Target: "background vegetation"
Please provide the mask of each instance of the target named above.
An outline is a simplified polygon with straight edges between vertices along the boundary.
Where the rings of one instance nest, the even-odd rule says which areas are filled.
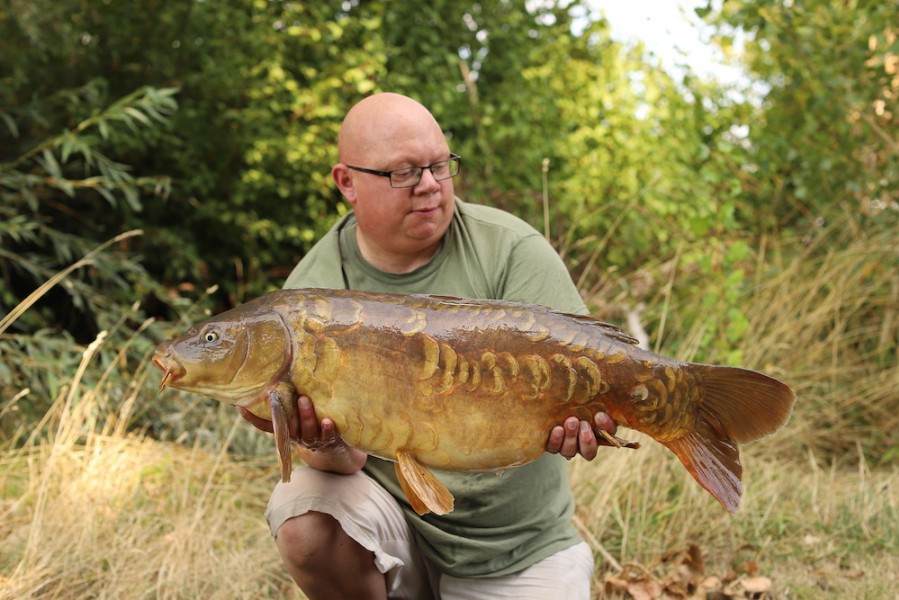
[[[572,465],[581,525],[597,551],[597,591],[615,594],[743,593],[765,575],[774,581],[762,592],[777,597],[886,597],[896,586],[899,350],[899,42],[892,3],[861,0],[830,3],[734,0],[697,10],[716,32],[714,41],[747,67],[750,80],[733,90],[688,73],[675,79],[638,48],[619,44],[587,2],[432,1],[414,8],[384,1],[96,2],[82,0],[0,1],[0,543],[0,597],[267,597],[293,593],[259,516],[275,477],[271,441],[216,404],[172,392],[158,393],[146,359],[157,342],[199,318],[280,286],[291,267],[345,209],[329,180],[339,119],[354,102],[375,90],[408,93],[431,108],[465,163],[456,189],[467,200],[502,206],[529,220],[555,243],[596,315],[622,324],[639,319],[654,349],[672,357],[761,368],[792,384],[800,399],[788,430],[747,449],[747,506],[734,518],[724,516],[660,451],[648,450]]]

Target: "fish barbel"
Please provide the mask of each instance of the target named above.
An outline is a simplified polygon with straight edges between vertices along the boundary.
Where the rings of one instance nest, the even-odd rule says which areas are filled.
[[[374,456],[395,461],[398,480],[417,513],[452,511],[453,496],[429,469],[457,471],[500,471],[533,461],[543,453],[551,429],[572,415],[592,423],[595,412],[606,412],[619,424],[645,433],[671,450],[699,483],[732,512],[738,508],[743,489],[738,444],[755,440],[781,427],[788,420],[796,396],[780,381],[750,370],[675,361],[638,348],[635,340],[614,326],[589,317],[562,313],[537,305],[422,295],[401,295],[330,289],[291,289],[272,292],[191,327],[183,336],[160,344],[152,360],[163,372],[162,385],[210,396],[272,422],[280,458],[282,480],[290,480],[291,456],[287,422],[297,393],[309,396],[319,419],[331,418],[345,442]],[[614,437],[614,444],[634,445]]]

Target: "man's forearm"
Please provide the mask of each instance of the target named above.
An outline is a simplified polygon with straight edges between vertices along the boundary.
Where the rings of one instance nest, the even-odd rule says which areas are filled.
[[[299,445],[298,452],[300,457],[306,465],[314,469],[348,475],[359,471],[365,464],[367,460],[367,454],[359,450],[342,443],[338,446],[330,448],[311,449]]]

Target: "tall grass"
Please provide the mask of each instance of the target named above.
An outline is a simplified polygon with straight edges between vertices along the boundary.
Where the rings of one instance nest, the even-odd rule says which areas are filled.
[[[728,516],[691,478],[674,457],[657,444],[648,443],[638,452],[606,452],[594,463],[574,462],[571,469],[582,523],[595,537],[596,548],[613,556],[599,572],[616,573],[621,563],[633,562],[649,567],[662,581],[672,568],[660,561],[671,550],[698,544],[705,556],[705,573],[721,577],[760,573],[773,579],[775,598],[894,598],[899,576],[899,332],[899,247],[896,229],[861,227],[857,218],[848,217],[803,237],[763,247],[755,257],[750,294],[739,307],[752,325],[739,350],[745,366],[759,369],[787,381],[799,396],[791,421],[784,429],[743,449],[745,503],[735,516]],[[700,317],[700,299],[660,297],[648,310],[671,306],[662,353],[689,359],[697,352],[696,343],[721,315]],[[682,282],[685,289],[697,289],[690,280]],[[705,276],[685,273],[684,278]]]
[[[0,598],[246,598],[290,594],[292,585],[283,572],[261,514],[276,476],[269,457],[239,459],[226,454],[229,439],[240,425],[235,418],[218,451],[196,444],[191,447],[154,441],[140,434],[127,433],[126,426],[133,402],[147,402],[154,396],[144,384],[149,363],[144,363],[134,376],[132,394],[119,413],[104,413],[100,385],[93,388],[82,386],[81,374],[90,364],[104,338],[103,334],[85,350],[81,367],[22,447],[3,447],[0,456],[0,540]]]
[[[897,369],[896,266],[895,234],[850,232],[852,240],[827,247],[843,230],[837,227],[801,243],[803,250],[773,246],[757,255],[753,291],[742,306],[754,329],[741,349],[747,365],[771,372],[792,384],[800,396],[791,422],[784,430],[743,449],[746,492],[742,509],[732,517],[702,490],[666,449],[648,440],[639,451],[605,449],[595,462],[571,461],[572,482],[578,502],[577,521],[597,551],[596,590],[601,592],[605,578],[633,569],[663,583],[678,567],[665,558],[693,543],[704,557],[703,575],[727,581],[749,575],[764,575],[774,581],[769,598],[886,598],[895,595],[899,565],[899,463],[895,433],[899,413]],[[261,514],[278,474],[270,440],[252,431],[269,450],[258,456],[233,455],[233,440],[251,427],[217,404],[201,405],[218,436],[194,436],[191,443],[161,442],[129,429],[135,412],[159,399],[147,359],[127,371],[121,361],[98,364],[99,351],[113,338],[102,335],[82,353],[81,361],[42,419],[25,432],[0,440],[0,598],[267,598],[301,596],[284,571]],[[647,312],[670,306],[663,354],[688,354],[702,324],[677,317],[692,310],[687,300],[655,302]],[[124,401],[110,402],[113,380]]]

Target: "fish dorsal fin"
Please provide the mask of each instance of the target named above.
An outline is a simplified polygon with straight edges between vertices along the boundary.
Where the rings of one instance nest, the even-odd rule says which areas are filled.
[[[453,510],[454,499],[450,491],[426,468],[405,451],[398,451],[395,469],[398,480],[414,511],[421,516],[430,511],[438,515],[443,515]]]
[[[598,329],[602,335],[622,343],[635,346],[639,344],[639,341],[616,325],[599,320],[589,315],[584,315],[565,313],[569,317],[586,326]]]
[[[581,325],[596,328],[601,335],[622,343],[630,345],[638,345],[639,341],[616,325],[602,321],[591,316],[560,311],[544,306],[504,300],[470,299],[443,295],[423,294],[414,294],[410,296],[440,304],[474,308],[500,308],[517,307],[539,313],[562,316],[577,322]]]

